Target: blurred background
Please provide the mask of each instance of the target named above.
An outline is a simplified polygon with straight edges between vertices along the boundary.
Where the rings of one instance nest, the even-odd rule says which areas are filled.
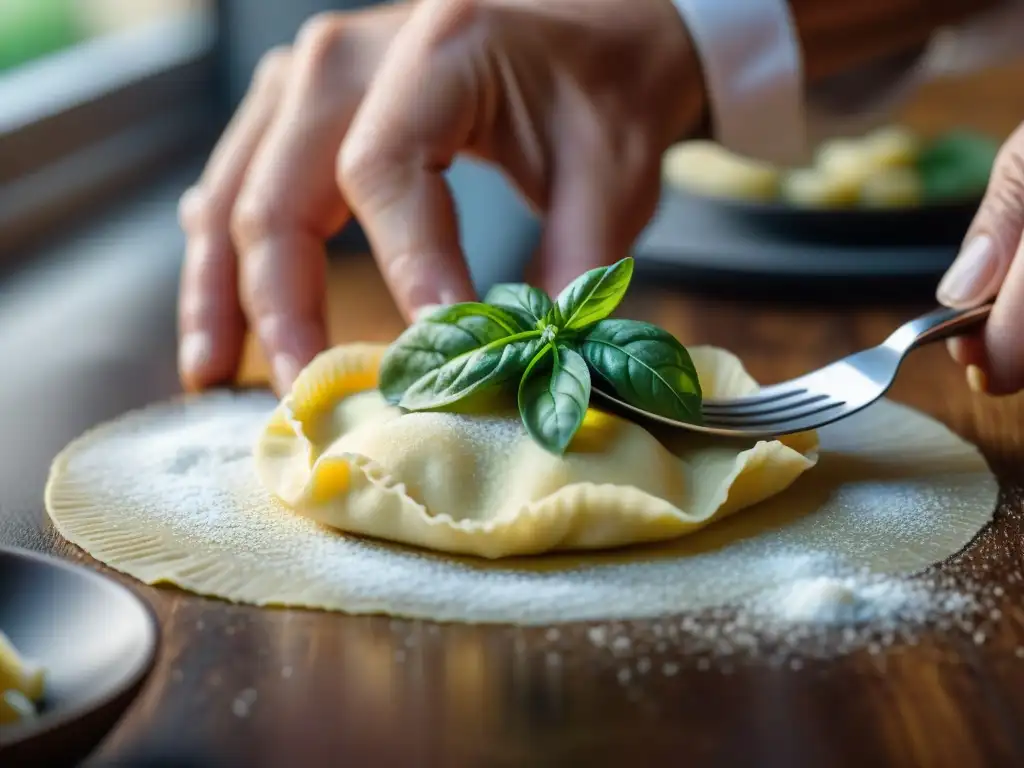
[[[263,53],[274,45],[291,42],[303,21],[320,10],[354,8],[373,3],[295,0],[1,0],[0,5],[0,264],[18,261],[61,237],[81,234],[114,209],[146,196],[162,199],[165,206],[199,174],[204,158],[247,87],[253,70]],[[461,161],[450,171],[463,223],[463,238],[472,254],[474,276],[479,284],[515,275],[536,238],[537,224],[496,172]],[[367,248],[357,225],[339,236],[338,250]],[[146,239],[151,248],[174,237],[166,226],[154,227]],[[176,188],[175,194],[156,191],[161,184]]]
[[[50,463],[56,453],[83,430],[137,407],[180,394],[176,365],[176,292],[184,242],[176,216],[178,197],[196,179],[221,130],[245,92],[254,68],[266,49],[292,41],[301,24],[313,13],[368,4],[322,0],[0,0],[0,415],[0,543],[47,551],[57,547],[40,502]],[[940,78],[923,87],[894,114],[875,114],[870,129],[823,144],[807,168],[774,168],[732,156],[707,143],[680,144],[665,154],[662,206],[636,245],[637,280],[656,279],[685,292],[725,293],[749,302],[771,301],[770,311],[722,323],[737,305],[693,302],[697,338],[701,322],[723,325],[722,338],[750,333],[751,370],[796,375],[801,361],[831,359],[861,333],[889,333],[861,311],[872,302],[931,302],[936,282],[949,263],[976,206],[999,143],[1024,119],[1023,59],[962,76]],[[497,280],[515,280],[538,242],[539,224],[496,171],[462,160],[449,171],[471,272],[480,291]],[[348,300],[336,328],[354,327],[368,341],[390,340],[399,324],[365,256],[366,244],[356,226],[337,236],[331,258],[365,257],[351,271],[364,291]],[[155,695],[170,697],[158,716],[150,697],[131,728],[110,742],[121,766],[124,749],[143,756],[166,753],[165,737],[179,743],[178,732],[144,734],[146,724],[194,717],[195,704],[159,683]],[[836,302],[849,298],[861,306],[855,329],[831,322]],[[189,735],[184,745],[194,749],[214,728]],[[829,313],[802,312],[805,304],[828,302]],[[188,765],[188,756],[172,754],[158,764]],[[199,672],[221,661],[203,652]],[[689,324],[686,311],[671,321],[674,330]],[[477,659],[457,643],[451,649],[461,659]],[[182,663],[172,652],[165,663]]]
[[[0,269],[23,262],[43,248],[99,237],[92,231],[113,216],[132,229],[131,243],[170,254],[181,246],[173,211],[175,197],[200,171],[204,157],[247,86],[255,63],[270,46],[291,41],[302,22],[316,11],[357,7],[368,3],[295,0],[1,0],[0,5]],[[768,169],[702,145],[676,147],[666,156],[664,202],[654,222],[637,243],[637,258],[644,269],[685,281],[687,285],[741,291],[755,277],[802,291],[815,280],[823,290],[852,278],[887,277],[890,287],[924,294],[947,265],[980,194],[996,146],[1024,116],[1024,62],[1014,62],[967,76],[942,79],[925,86],[897,114],[879,116],[877,131],[823,147],[812,168]],[[461,160],[450,172],[473,276],[481,288],[496,280],[515,279],[536,243],[538,224],[496,172]],[[357,226],[337,239],[336,252],[366,249]],[[124,247],[126,229],[119,240],[108,233],[108,247]]]

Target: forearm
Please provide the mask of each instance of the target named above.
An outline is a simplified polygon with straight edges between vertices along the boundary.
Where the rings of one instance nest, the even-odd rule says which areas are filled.
[[[963,22],[972,16],[1003,4],[1002,0],[788,0],[801,45],[805,83],[812,85],[826,78],[852,71],[878,60],[921,48],[938,29]]]

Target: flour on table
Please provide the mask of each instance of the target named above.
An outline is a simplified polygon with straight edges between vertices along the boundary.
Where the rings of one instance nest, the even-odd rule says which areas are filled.
[[[928,417],[887,401],[821,431],[821,463],[782,495],[676,542],[609,552],[489,561],[434,554],[338,533],[292,513],[271,499],[255,478],[250,449],[277,403],[269,394],[217,392],[135,411],[78,439],[56,459],[47,490],[47,508],[59,532],[98,559],[149,584],[170,583],[194,592],[257,605],[298,606],[436,620],[534,625],[683,616],[677,623],[667,622],[650,646],[671,641],[670,630],[686,633],[685,614],[738,605],[751,623],[770,613],[775,623],[850,623],[905,614],[923,602],[902,575],[916,573],[962,549],[991,517],[996,503],[997,483],[977,450]],[[621,642],[595,627],[591,641]],[[745,628],[732,627],[732,639]]]

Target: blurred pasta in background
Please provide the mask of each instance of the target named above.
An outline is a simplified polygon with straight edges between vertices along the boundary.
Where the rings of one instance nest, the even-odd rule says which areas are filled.
[[[817,150],[812,164],[804,168],[779,168],[736,155],[709,141],[680,142],[666,153],[663,164],[665,180],[670,186],[701,196],[768,202],[775,201],[797,207],[831,208],[864,207],[901,207],[962,202],[982,195],[999,147],[999,141],[972,130],[956,129],[927,140],[904,126],[889,125],[862,136],[838,138],[823,143]]]

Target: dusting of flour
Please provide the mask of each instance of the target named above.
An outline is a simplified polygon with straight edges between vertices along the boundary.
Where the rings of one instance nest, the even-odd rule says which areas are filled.
[[[995,481],[957,453],[955,443],[930,440],[938,460],[955,463],[928,477],[908,476],[837,484],[818,512],[717,546],[682,553],[670,547],[497,562],[440,556],[332,532],[285,509],[270,498],[255,479],[251,449],[276,403],[268,394],[213,394],[132,413],[75,442],[56,462],[47,496],[48,508],[60,532],[101,560],[148,583],[170,582],[196,592],[244,603],[313,607],[418,619],[551,626],[544,636],[556,665],[559,645],[582,633],[587,643],[617,658],[630,657],[625,676],[678,672],[672,652],[706,652],[721,656],[777,653],[788,660],[794,650],[824,655],[906,641],[923,625],[974,627],[981,606],[968,586],[937,575],[886,575],[880,563],[896,561],[899,572],[916,571],[958,550],[986,520],[995,502]],[[873,409],[861,422],[865,434],[893,416],[891,411]],[[861,437],[836,437],[841,449],[853,451]]]
[[[801,579],[761,594],[747,604],[747,610],[756,615],[775,618],[778,622],[832,624],[878,622],[900,618],[926,620],[928,611],[958,612],[970,607],[970,599],[963,594],[938,589],[936,585],[899,577],[865,575],[861,577],[819,576]]]

